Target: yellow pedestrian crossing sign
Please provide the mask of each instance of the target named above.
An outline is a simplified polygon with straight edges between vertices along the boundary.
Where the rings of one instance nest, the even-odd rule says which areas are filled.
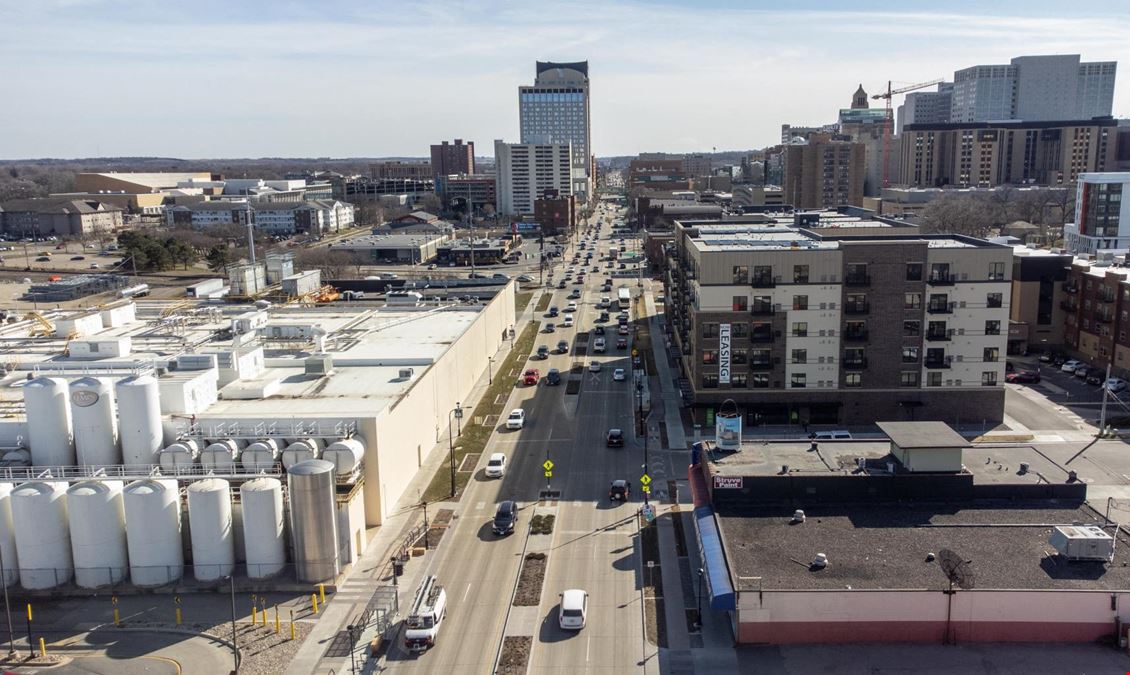
[[[551,471],[552,470],[554,466],[553,462],[547,459],[543,464],[543,468],[547,471]]]
[[[642,487],[642,491],[645,493],[650,494],[650,488],[647,484]]]
[[[552,471],[548,470],[544,472],[546,478],[548,478],[552,477]]]
[[[647,474],[643,474],[640,479],[640,482],[645,486],[649,485],[652,481],[651,477]]]

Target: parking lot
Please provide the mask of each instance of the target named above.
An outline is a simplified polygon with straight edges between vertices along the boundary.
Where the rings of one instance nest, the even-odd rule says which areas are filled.
[[[1009,361],[1016,371],[1029,370],[1040,373],[1040,383],[1010,384],[1006,402],[1006,425],[1015,428],[1018,424],[1032,430],[1078,430],[1081,421],[1097,427],[1103,403],[1103,388],[1101,384],[1090,384],[1050,362],[1040,362],[1037,357],[1010,357]],[[1107,393],[1107,421],[1116,425],[1122,424],[1121,418],[1130,417],[1130,388],[1116,393]],[[1099,373],[1104,380],[1105,373]]]

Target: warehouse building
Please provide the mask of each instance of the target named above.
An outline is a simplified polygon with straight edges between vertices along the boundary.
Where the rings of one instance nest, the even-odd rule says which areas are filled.
[[[437,257],[440,247],[450,240],[450,235],[445,233],[438,234],[421,233],[417,234],[372,234],[353,237],[330,245],[330,250],[357,253],[370,258],[373,262],[385,264],[392,263],[417,264],[429,262]]]
[[[880,642],[1091,642],[1120,635],[1130,616],[1130,537],[1085,503],[1087,487],[1032,449],[1010,448],[1007,466],[998,461],[999,448],[967,447],[965,440],[941,423],[927,423],[879,423],[890,440],[871,442],[820,442],[815,453],[808,443],[759,444],[720,454],[697,443],[689,475],[695,502],[695,531],[704,552],[703,580],[711,610],[729,614],[739,644],[814,644]]]

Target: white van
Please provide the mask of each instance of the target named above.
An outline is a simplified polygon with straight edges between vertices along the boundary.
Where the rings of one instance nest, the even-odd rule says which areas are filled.
[[[594,352],[600,353],[604,353],[606,349],[606,340],[602,337],[597,337],[594,341]]]

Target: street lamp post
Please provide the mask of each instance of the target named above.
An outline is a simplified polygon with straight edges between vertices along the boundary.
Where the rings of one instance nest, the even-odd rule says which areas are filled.
[[[350,647],[351,665],[351,673],[356,673],[357,671],[355,658],[356,646],[356,631],[358,627],[350,623],[347,627],[349,634],[351,649]]]
[[[454,459],[452,427],[453,423],[457,423],[462,417],[462,410],[458,401],[456,406],[449,414],[449,455],[451,487],[451,496],[455,498],[456,492],[456,473]],[[455,421],[451,420],[451,415],[454,415]]]
[[[643,468],[644,474],[649,476],[649,463],[647,426],[642,407],[642,400],[643,386],[642,382],[637,382],[636,388],[638,403],[638,413],[640,421],[638,427],[643,438],[644,461]],[[645,506],[649,505],[649,496],[650,488],[645,484],[643,492]]]
[[[493,382],[492,368],[493,362],[493,357],[488,355],[488,385],[492,384]]]

